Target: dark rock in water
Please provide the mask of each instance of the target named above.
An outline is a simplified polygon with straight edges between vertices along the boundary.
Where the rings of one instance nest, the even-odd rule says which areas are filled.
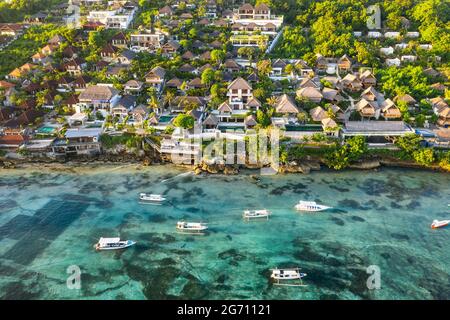
[[[167,221],[167,219],[164,215],[160,214],[153,214],[148,217],[148,220],[149,222],[160,223]]]
[[[267,263],[267,262],[263,260],[258,258],[259,257],[255,257],[251,259],[252,262],[257,265],[265,266]]]
[[[334,292],[338,292],[342,290],[348,286],[347,282],[342,279],[340,274],[335,272],[325,272],[322,270],[314,268],[308,268],[308,284],[314,285],[316,287],[325,288]]]
[[[291,185],[294,192],[295,192],[302,190],[307,189],[307,185],[306,185],[302,183],[296,183]]]
[[[399,240],[408,240],[410,239],[409,236],[405,235],[406,234],[391,233],[391,237],[392,237]]]
[[[239,267],[239,264],[237,260],[232,259],[228,261],[229,265],[237,267],[238,265]]]
[[[177,263],[174,259],[170,258],[164,258],[158,261],[159,265],[163,266],[176,265]]]
[[[345,264],[336,258],[332,257],[329,258],[327,258],[325,263],[330,266],[336,267],[340,267],[344,265]]]
[[[304,240],[303,238],[299,237],[298,237],[294,239],[293,238],[292,243],[294,247],[298,247],[309,246],[309,242]]]
[[[232,241],[232,237],[229,235],[227,235],[226,238],[227,240]]]
[[[374,208],[374,209],[378,208],[378,204],[377,202],[373,200],[370,200],[366,202],[365,205],[367,207]]]
[[[382,255],[380,256],[387,260],[391,258],[391,255],[388,253],[382,252],[384,253],[379,254]]]
[[[340,207],[348,207],[354,209],[361,209],[361,207],[360,203],[354,200],[350,199],[344,199],[346,200],[342,200],[338,203]]]
[[[285,188],[281,187],[277,187],[270,191],[270,194],[275,195],[282,195],[286,190]]]
[[[39,298],[40,294],[40,292],[33,292],[26,290],[28,286],[26,287],[19,281],[14,281],[16,282],[11,282],[4,286],[3,285],[2,292],[0,298],[0,299],[5,300],[34,300]]]
[[[410,202],[406,207],[407,208],[410,210],[416,209],[416,208],[420,207],[420,202],[414,200]]]
[[[408,258],[407,256],[407,262],[412,265],[413,264],[415,263],[415,259],[414,258],[409,256]]]
[[[189,281],[183,288],[181,292],[181,297],[179,298],[186,299],[205,299],[208,295],[209,292],[206,286],[207,285],[202,284],[198,279],[195,278],[190,280]]]
[[[330,188],[338,191],[342,193],[350,192],[350,189],[336,186],[334,185],[329,185]]]
[[[321,262],[325,260],[325,257],[313,250],[308,246],[307,246],[302,249],[302,250],[294,252],[293,257],[299,260],[313,262]]]
[[[402,206],[397,204],[398,203],[392,202],[390,204],[391,208],[398,209],[402,208]]]
[[[364,299],[368,299],[370,298],[367,286],[367,279],[368,275],[365,269],[363,268],[355,268],[351,267],[347,269],[352,273],[352,278],[350,288],[349,288],[351,292],[360,297]]]
[[[241,254],[235,249],[229,249],[218,254],[218,257],[223,260],[225,260],[231,258],[236,261],[241,261],[245,259],[245,256]]]
[[[338,295],[334,294],[324,294],[320,295],[319,299],[322,300],[338,300],[340,299]]]
[[[98,276],[88,273],[83,273],[82,276],[82,283],[81,290],[83,294],[83,296],[93,296],[96,294],[95,293],[92,289],[93,286],[99,282],[103,281],[106,277],[110,278],[110,275],[100,270],[100,276]]]
[[[189,255],[191,252],[187,250],[174,249],[170,249],[170,253],[171,252],[178,255]]]
[[[116,260],[120,260],[121,257],[125,251],[123,250],[116,250],[114,253],[114,259]]]
[[[232,287],[227,285],[220,284],[218,286],[217,284],[214,288],[217,290],[222,291],[231,291],[232,289]]]
[[[8,199],[0,203],[0,209],[3,211],[10,210],[18,206],[18,203],[14,200]]]
[[[229,278],[228,275],[224,274],[221,274],[216,280],[216,282],[222,284]]]
[[[264,269],[262,269],[259,271],[258,272],[259,275],[266,279],[269,279],[271,274],[271,270],[266,268]],[[287,266],[285,265],[289,265],[286,267],[291,267],[297,264],[293,263],[289,264],[290,263],[283,263],[278,266],[279,268],[283,268]]]
[[[335,217],[331,217],[330,220],[332,221],[336,224],[340,226],[346,225],[345,224],[345,222],[341,219]]]
[[[153,299],[160,300],[176,298],[166,293],[168,290],[173,280],[180,277],[183,273],[181,271],[172,266],[167,266],[155,269],[150,272],[146,272],[143,283],[144,283],[144,288],[143,292],[147,299]],[[191,293],[195,294],[196,293],[193,288]]]
[[[8,276],[12,276],[17,274],[17,269],[13,267],[5,265],[1,264],[3,265],[0,265],[0,276],[4,277]]]
[[[427,290],[431,295],[434,300],[449,300],[450,284],[450,276],[447,274],[441,274],[440,272],[437,274],[430,274],[424,277],[419,280],[418,286]]]
[[[382,194],[387,192],[386,189],[386,182],[380,179],[367,179],[365,182],[358,185],[358,188],[364,191],[367,195],[374,196],[378,196]]]
[[[353,216],[350,218],[354,221],[361,222],[365,222],[365,219],[362,218],[358,216]]]
[[[365,264],[364,261],[361,257],[354,253],[350,252],[348,257],[347,260],[348,261],[354,265],[361,265],[361,266]]]
[[[328,211],[335,213],[348,213],[348,211],[335,208],[331,209]]]
[[[186,211],[191,213],[195,213],[201,211],[197,208],[195,207],[188,207],[190,208],[186,208]]]

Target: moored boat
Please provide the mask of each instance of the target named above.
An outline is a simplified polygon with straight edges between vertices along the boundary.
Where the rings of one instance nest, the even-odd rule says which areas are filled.
[[[96,250],[114,250],[123,249],[131,246],[135,244],[136,244],[136,242],[131,240],[120,240],[120,238],[103,238],[103,237],[99,239],[98,243],[94,246]]]
[[[440,220],[442,221],[437,220],[433,220],[432,225],[431,223],[431,228],[434,229],[440,228],[450,225],[450,220]]]
[[[317,212],[322,211],[333,208],[328,206],[318,204],[314,201],[304,201],[300,200],[298,204],[294,207],[299,211]]]
[[[151,203],[160,203],[166,200],[163,196],[158,194],[154,194],[140,193],[139,198],[140,201]]]
[[[176,226],[177,231],[184,233],[196,233],[200,234],[208,229],[208,226],[204,223],[191,222],[179,221]]]
[[[282,269],[276,268],[271,270],[272,272],[270,277],[277,282],[274,284],[276,285],[291,286],[305,286],[302,281],[302,278],[306,277],[307,275],[306,273],[302,273],[300,272],[300,268],[292,268]]]
[[[245,210],[243,214],[243,218],[246,220],[254,219],[263,218],[269,219],[270,211],[265,209],[261,209],[263,210]]]

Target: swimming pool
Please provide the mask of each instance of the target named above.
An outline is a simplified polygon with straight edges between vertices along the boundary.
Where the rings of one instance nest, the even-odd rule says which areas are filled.
[[[319,132],[323,131],[322,125],[285,125],[286,132],[287,131],[301,131],[305,132],[306,131]]]
[[[175,117],[173,116],[161,116],[159,119],[159,123],[167,123],[171,122],[171,120]]]
[[[43,126],[36,130],[36,132],[39,134],[46,135],[51,135],[56,133],[58,128],[57,127],[47,126]]]

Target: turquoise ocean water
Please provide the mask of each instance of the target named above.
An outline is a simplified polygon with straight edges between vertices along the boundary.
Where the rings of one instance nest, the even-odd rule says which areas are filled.
[[[0,172],[0,299],[261,299],[450,299],[450,229],[431,230],[430,225],[433,219],[450,219],[450,175],[425,171],[386,169],[374,171],[315,172],[309,175],[281,175],[252,178],[251,173],[237,176],[195,176],[179,168],[166,166],[141,169],[129,168],[104,168],[81,174],[32,172],[20,170]],[[269,283],[270,268],[300,266],[308,275],[305,279],[306,287],[277,287]],[[126,250],[111,252],[95,252],[93,246],[101,236],[135,240],[138,244]],[[180,235],[175,232],[175,223],[181,220],[209,222],[210,232],[203,236]],[[318,213],[298,213],[292,208],[300,199],[313,200],[333,206],[334,210]],[[274,212],[269,221],[243,222],[242,210],[265,208]],[[163,193],[169,201],[160,206],[138,204],[138,192]],[[367,266],[375,265],[380,268],[381,289],[376,290],[367,289]],[[81,271],[81,289],[68,289],[66,281],[69,276],[66,271],[70,265],[77,265]]]

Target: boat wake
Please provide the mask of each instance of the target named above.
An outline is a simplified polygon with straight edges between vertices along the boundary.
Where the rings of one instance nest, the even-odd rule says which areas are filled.
[[[160,183],[164,183],[171,180],[181,177],[188,176],[193,174],[193,172],[189,172],[191,171],[182,173],[170,178],[162,180]]]

